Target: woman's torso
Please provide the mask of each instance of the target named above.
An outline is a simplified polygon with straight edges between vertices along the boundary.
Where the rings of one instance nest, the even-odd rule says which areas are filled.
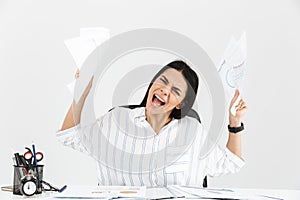
[[[205,176],[205,162],[201,162],[198,158],[201,144],[204,138],[201,124],[195,119],[189,117],[185,117],[179,120],[173,120],[163,128],[159,134],[155,133],[145,118],[145,108],[127,109],[129,108],[116,108],[110,112],[100,121],[100,127],[101,141],[97,157],[98,179],[100,185],[141,185],[152,186],[172,184],[194,184],[201,185]]]

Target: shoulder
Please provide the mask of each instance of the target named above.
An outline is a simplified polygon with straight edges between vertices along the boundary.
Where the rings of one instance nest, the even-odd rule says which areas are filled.
[[[145,107],[133,107],[127,106],[129,107],[120,106],[116,106],[118,107],[113,107],[112,110],[111,108],[107,114],[112,113],[120,113],[124,114],[126,113],[136,115],[145,115]]]
[[[134,107],[136,108],[130,107],[118,106],[109,110],[109,112],[105,114],[106,117],[113,118],[111,117],[116,118],[120,120],[129,120],[127,119],[133,120],[137,118],[145,118],[145,107]]]
[[[202,132],[203,131],[203,127],[201,123],[196,118],[188,116],[186,116],[180,119],[178,119],[178,124],[182,127],[186,127],[184,128],[199,132],[200,131]]]
[[[192,124],[196,124],[200,126],[202,126],[201,122],[196,118],[194,117],[188,116],[186,116],[180,119],[179,120],[183,122]]]

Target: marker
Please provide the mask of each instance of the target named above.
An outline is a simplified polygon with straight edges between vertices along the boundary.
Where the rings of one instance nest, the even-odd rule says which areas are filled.
[[[13,159],[14,163],[16,166],[20,166],[22,163],[22,161],[21,161],[19,153],[14,153],[14,157],[15,156]]]
[[[35,146],[36,145],[32,144],[33,155],[34,159],[34,164],[36,169],[37,177],[37,188],[38,192],[41,192],[41,186],[39,178],[39,174],[37,162],[36,155]]]
[[[67,187],[67,185],[65,185],[60,189],[58,191],[59,193],[63,192]]]

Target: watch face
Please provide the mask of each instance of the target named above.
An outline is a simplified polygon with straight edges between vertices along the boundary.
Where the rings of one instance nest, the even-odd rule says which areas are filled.
[[[35,194],[37,188],[35,182],[31,181],[27,181],[23,184],[22,189],[23,193],[28,196],[33,196],[31,195]]]

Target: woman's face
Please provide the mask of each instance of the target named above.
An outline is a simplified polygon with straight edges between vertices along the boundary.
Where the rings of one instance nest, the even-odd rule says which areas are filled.
[[[169,68],[160,75],[153,83],[151,87],[147,98],[146,109],[152,114],[170,114],[174,108],[180,109],[182,104],[180,104],[185,97],[187,90],[187,84],[185,79],[182,73],[173,68]]]

